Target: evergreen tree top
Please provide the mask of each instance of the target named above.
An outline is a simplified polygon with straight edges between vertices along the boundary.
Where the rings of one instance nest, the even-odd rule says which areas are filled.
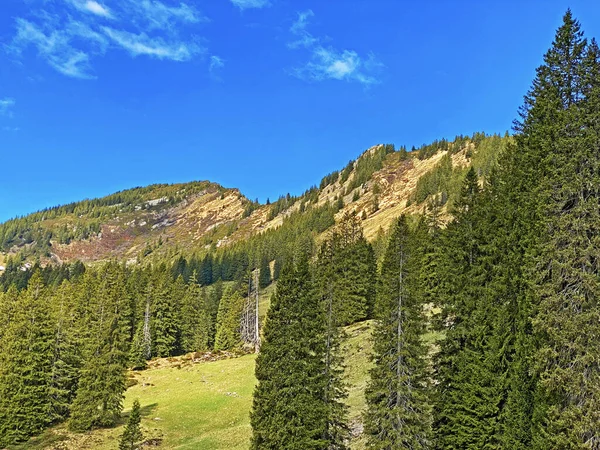
[[[562,25],[557,29],[551,46],[544,56],[544,63],[536,69],[536,77],[524,99],[524,103],[519,110],[520,120],[515,121],[514,127],[517,132],[526,133],[531,130],[533,125],[539,118],[539,109],[543,109],[548,114],[557,108],[566,109],[572,105],[578,103],[583,97],[583,73],[581,63],[585,56],[586,50],[588,45],[580,24],[573,16],[569,8],[564,16]]]

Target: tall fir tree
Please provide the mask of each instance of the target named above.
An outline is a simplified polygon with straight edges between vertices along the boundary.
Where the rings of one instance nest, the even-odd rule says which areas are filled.
[[[328,380],[325,374],[325,318],[316,293],[306,257],[297,263],[296,267],[288,265],[282,271],[264,329],[264,339],[256,363],[256,375],[258,382],[254,395],[251,415],[252,435],[251,448],[258,450],[271,449],[323,450],[331,448],[327,436],[328,406],[325,398]]]
[[[109,263],[102,268],[99,274],[98,286],[93,299],[93,308],[96,316],[90,319],[93,324],[93,338],[88,344],[75,398],[71,406],[71,415],[69,426],[72,430],[81,432],[96,427],[114,426],[120,416],[125,388],[125,371],[128,361],[130,326],[130,304],[125,293],[125,279],[123,270],[114,263]]]
[[[227,287],[219,304],[217,319],[214,350],[233,350],[240,347],[242,343],[240,331],[244,300],[239,290],[231,287]]]
[[[460,196],[453,211],[454,219],[447,227],[442,236],[443,245],[438,272],[440,276],[439,301],[442,308],[441,329],[446,338],[441,342],[435,365],[436,372],[437,390],[435,405],[435,427],[436,449],[466,449],[499,448],[498,435],[498,423],[503,395],[503,372],[497,363],[500,358],[497,345],[496,330],[498,311],[486,292],[488,270],[483,248],[487,231],[482,208],[483,200],[475,171],[472,167],[466,175]]]
[[[425,237],[410,231],[404,214],[394,225],[383,260],[377,296],[376,311],[377,322],[373,336],[374,366],[370,373],[370,380],[366,390],[367,408],[365,416],[365,429],[369,448],[387,450],[402,448],[421,449],[431,449],[431,414],[427,348],[423,340],[426,325],[423,300],[420,291],[421,248]]]
[[[224,290],[223,286],[223,282],[219,280],[209,287],[203,288],[206,293],[207,299],[207,309],[209,313],[209,322],[210,326],[209,333],[209,348],[214,348],[215,344],[218,311],[221,299],[222,299]]]
[[[544,172],[536,191],[544,230],[532,269],[533,276],[534,307],[533,332],[537,348],[534,359],[535,372],[538,377],[534,409],[533,448],[600,449],[600,351],[595,338],[600,334],[600,306],[597,299],[600,293],[598,240],[600,225],[598,182],[600,171],[598,109],[599,66],[597,45],[588,45],[579,24],[568,11],[551,47],[526,98],[517,144],[539,156]]]
[[[151,299],[151,320],[150,324],[152,335],[152,347],[154,356],[163,357],[171,356],[176,353],[179,333],[179,312],[177,309],[177,299],[168,273],[163,264],[152,272],[148,287]]]
[[[485,297],[495,308],[497,313],[494,336],[494,345],[498,351],[496,373],[497,378],[503,380],[503,399],[497,427],[498,437],[502,448],[525,450],[531,448],[531,437],[534,392],[537,379],[532,374],[531,361],[533,352],[532,323],[532,292],[529,281],[533,243],[540,234],[538,213],[529,196],[533,189],[531,185],[531,169],[526,162],[528,156],[511,143],[503,155],[502,164],[489,178],[483,203],[485,211],[478,219],[484,222],[486,241],[482,247],[487,275]]]
[[[82,361],[81,342],[75,305],[75,298],[74,287],[70,282],[64,281],[52,297],[52,316],[54,327],[52,372],[51,376],[50,389],[52,422],[59,422],[68,418],[70,406],[75,396]]]
[[[259,287],[262,289],[266,288],[271,282],[271,272],[268,258],[264,255],[260,258],[259,275]]]
[[[135,370],[144,370],[147,366],[147,362],[152,356],[152,330],[151,326],[152,318],[152,290],[148,285],[148,274],[144,271],[136,271],[135,274],[138,284],[137,295],[134,295],[134,309],[136,313],[136,319],[134,325],[134,332],[129,353],[130,366]],[[133,277],[128,277],[128,286],[130,281]]]
[[[16,286],[11,285],[8,290],[4,293],[0,290],[0,346],[2,346],[3,340],[3,336],[5,335],[6,331],[13,320],[13,316],[18,297],[18,292]]]
[[[319,288],[322,294],[331,299],[332,305],[332,314],[335,320],[335,325],[348,325],[367,318],[372,314],[375,297],[375,288],[373,281],[376,277],[376,264],[375,257],[372,247],[364,237],[360,219],[354,214],[347,213],[342,218],[340,222],[332,231],[321,247],[317,271],[319,279]]]
[[[129,363],[130,367],[134,370],[143,370],[147,368],[148,354],[146,351],[144,343],[144,323],[143,319],[137,326],[131,344],[129,354]]]
[[[183,303],[187,294],[188,287],[182,275],[179,275],[176,279],[174,283],[171,283],[170,290],[174,312],[175,341],[173,347],[172,354],[182,354],[184,351],[182,343],[182,323],[184,319],[182,312]]]
[[[340,353],[341,345],[344,335],[341,325],[354,322],[351,317],[357,318],[361,311],[366,314],[368,307],[367,300],[356,295],[351,300],[347,302],[352,287],[356,287],[355,283],[346,283],[346,279],[341,277],[341,273],[347,273],[352,262],[347,259],[349,246],[356,242],[350,235],[334,231],[322,245],[314,268],[317,291],[320,301],[319,305],[324,315],[324,324],[323,337],[325,345],[324,352],[326,387],[324,399],[327,405],[326,440],[330,442],[330,449],[345,448],[345,442],[348,436],[347,417],[347,408],[343,400],[347,397],[347,387],[343,382],[345,368]],[[362,235],[362,230],[356,229],[356,235]],[[342,258],[340,254],[342,249],[346,250]]]
[[[187,287],[185,295],[182,301],[182,347],[185,352],[198,351],[205,351],[209,349],[209,343],[211,324],[206,295],[206,292],[195,282],[191,281]],[[193,281],[197,277],[192,276]]]
[[[27,290],[20,293],[14,301],[11,320],[3,334],[0,352],[0,446],[6,446],[25,440],[32,435],[43,430],[52,420],[50,393],[53,352],[53,329],[47,293],[42,281],[41,273],[37,270],[31,278]]]

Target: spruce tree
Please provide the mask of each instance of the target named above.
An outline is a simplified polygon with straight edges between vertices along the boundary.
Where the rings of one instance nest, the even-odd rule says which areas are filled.
[[[151,307],[152,299],[152,291],[148,285],[148,278],[145,272],[137,271],[136,276],[139,286],[134,304],[137,318],[134,324],[134,332],[129,353],[129,362],[131,367],[135,370],[144,370],[147,366],[147,362],[152,356],[152,330],[151,326],[152,320],[152,311]],[[128,284],[131,279],[133,277],[129,277]]]
[[[172,283],[164,265],[162,265],[153,271],[148,287],[151,300],[151,324],[153,351],[154,356],[165,357],[173,355],[177,349],[177,342],[179,334],[179,320],[177,305],[178,300],[172,287]]]
[[[75,296],[74,289],[71,283],[64,281],[58,289],[52,299],[52,317],[54,326],[52,372],[51,376],[50,389],[52,422],[58,422],[66,419],[69,415],[70,405],[74,399],[82,361],[81,342],[78,326],[78,319],[75,307]]]
[[[18,297],[18,293],[17,288],[13,285],[11,285],[8,290],[4,293],[0,290],[0,348],[3,342],[3,337],[7,330],[13,319],[14,310],[17,303]]]
[[[273,277],[272,277],[275,281],[279,279],[281,270],[283,266],[283,260],[281,256],[277,258],[276,258],[274,262],[273,271]]]
[[[147,368],[147,354],[144,343],[144,324],[143,319],[138,325],[134,334],[133,339],[131,343],[129,355],[129,364],[133,370],[143,370]]]
[[[423,340],[425,325],[423,300],[419,294],[420,254],[421,243],[416,235],[410,232],[406,218],[403,214],[394,226],[382,264],[376,307],[377,322],[374,333],[374,367],[370,373],[370,379],[366,392],[368,408],[365,417],[365,429],[369,448],[390,450],[399,448],[426,449],[431,448],[431,413],[430,409],[427,362],[427,348]]]
[[[328,406],[325,398],[328,380],[325,374],[325,318],[317,296],[307,260],[303,259],[295,266],[285,266],[281,274],[264,329],[264,339],[256,363],[256,376],[259,383],[255,389],[251,414],[252,436],[251,448],[259,450],[270,449],[324,450],[330,448],[327,436]]]
[[[47,292],[43,285],[40,271],[35,271],[29,282],[27,290],[22,292],[15,300],[12,311],[12,319],[3,333],[0,355],[0,446],[5,446],[25,440],[32,435],[41,431],[49,424],[53,417],[51,413],[50,387],[52,371],[53,347],[53,330]]]
[[[600,294],[598,237],[600,230],[600,220],[598,184],[600,171],[598,109],[599,68],[597,46],[586,41],[578,23],[568,11],[551,47],[545,56],[526,102],[517,143],[540,157],[545,172],[537,189],[544,233],[534,260],[534,310],[533,331],[537,347],[534,359],[535,370],[539,380],[536,391],[534,415],[533,449],[558,448],[573,449],[600,448],[600,351],[596,339],[600,332],[600,306],[598,300]]]
[[[131,412],[129,416],[128,421],[119,443],[119,450],[134,450],[140,448],[140,443],[143,439],[143,435],[140,426],[141,420],[140,405],[139,400],[135,399],[133,404]]]
[[[123,270],[112,262],[102,268],[99,275],[98,287],[92,300],[92,304],[95,314],[90,321],[93,327],[92,337],[88,344],[75,398],[71,406],[71,415],[69,426],[74,431],[86,431],[94,427],[113,426],[120,416],[125,385],[125,371],[128,361],[128,347],[130,304],[125,294],[125,279]]]
[[[345,281],[356,281],[356,277],[342,278],[340,274],[348,275],[348,268],[352,266],[352,262],[347,257],[352,244],[356,243],[352,235],[362,237],[362,229],[354,228],[356,234],[333,232],[327,240],[322,244],[314,270],[318,296],[320,300],[319,304],[324,316],[324,324],[323,337],[325,345],[324,361],[325,365],[326,389],[324,398],[327,408],[327,417],[325,438],[330,444],[330,448],[343,449],[348,436],[348,428],[346,423],[347,409],[344,400],[347,396],[347,388],[343,381],[344,372],[345,368],[340,353],[340,344],[344,337],[341,325],[352,322],[350,317],[358,311],[362,311],[366,314],[368,310],[368,300],[364,297],[360,298],[356,295],[352,296],[352,288],[356,288],[358,284]],[[342,226],[348,223],[356,224],[352,219],[352,222],[343,222]],[[353,301],[347,302],[348,297],[353,297]],[[346,250],[341,258],[342,250]]]
[[[356,243],[349,248],[347,257],[349,261],[349,266],[345,272],[346,281],[353,285],[351,292],[360,299],[357,310],[361,312],[353,320],[372,318],[375,306],[376,292],[377,266],[374,251],[372,245],[362,236]]]
[[[436,449],[465,449],[498,448],[498,422],[503,394],[503,371],[497,364],[500,359],[498,348],[497,330],[498,310],[486,290],[486,278],[489,274],[489,268],[485,265],[484,248],[487,237],[486,221],[482,209],[482,196],[475,171],[472,167],[466,175],[460,196],[453,211],[454,219],[447,227],[442,236],[443,250],[440,256],[440,285],[438,292],[442,315],[440,322],[445,338],[441,343],[435,366],[436,370],[437,391],[435,409],[435,427]]]
[[[268,259],[264,254],[260,259],[259,276],[259,287],[262,289],[266,288],[271,282],[271,272]]]
[[[362,226],[359,217],[347,212],[322,245],[318,261],[319,288],[321,293],[332,300],[332,315],[337,326],[348,325],[367,318],[372,314],[375,297],[375,291],[373,281],[376,277],[376,264],[373,249],[363,236]]]
[[[209,331],[209,348],[214,348],[215,342],[217,323],[217,319],[220,302],[223,296],[223,282],[220,280],[212,285],[203,289],[207,297],[207,308],[209,315],[209,322],[210,326]]]
[[[173,314],[174,316],[173,321],[173,325],[175,332],[175,341],[173,345],[172,354],[180,354],[184,353],[182,338],[182,323],[184,319],[182,309],[183,303],[187,294],[188,286],[181,275],[176,278],[175,282],[170,285],[170,296],[172,300]]]
[[[497,432],[502,447],[518,450],[527,450],[531,448],[531,437],[534,389],[538,379],[533,375],[531,364],[533,349],[531,322],[532,317],[531,260],[535,241],[541,233],[538,214],[530,195],[533,189],[530,180],[538,178],[531,175],[531,169],[525,161],[530,157],[511,143],[503,155],[502,164],[490,177],[487,189],[484,214],[486,243],[484,247],[487,273],[486,297],[495,307],[497,314],[495,328],[494,345],[498,352],[495,358],[498,363],[495,376],[504,382],[502,406],[498,420]]]
[[[181,314],[182,320],[181,324],[182,328],[182,345],[184,352],[199,351],[206,351],[209,347],[210,329],[211,327],[208,306],[205,291],[196,283],[192,281],[188,285],[182,303],[182,310]],[[195,279],[194,275],[191,280]]]
[[[232,288],[227,288],[224,293],[219,305],[217,320],[215,342],[214,350],[233,350],[240,347],[242,342],[240,332],[243,307],[243,298],[239,290]]]

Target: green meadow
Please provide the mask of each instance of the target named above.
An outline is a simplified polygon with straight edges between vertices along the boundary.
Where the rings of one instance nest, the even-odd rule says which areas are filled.
[[[255,354],[212,361],[193,362],[190,355],[176,358],[154,360],[148,370],[130,373],[131,388],[127,389],[124,404],[125,410],[120,424],[116,428],[95,430],[85,434],[75,434],[68,432],[64,426],[55,427],[24,444],[10,447],[11,450],[35,450],[42,449],[65,450],[103,450],[116,449],[133,401],[139,399],[142,409],[142,424],[145,440],[163,449],[215,450],[219,449],[248,450],[251,433],[249,418],[255,381],[254,372]],[[368,376],[371,322],[362,322],[346,328],[347,337],[344,347],[346,358],[346,373],[349,390],[348,404],[350,425],[355,432],[360,428],[359,422],[360,414],[365,404],[363,393]],[[359,439],[354,439],[352,447],[358,449],[364,448]]]

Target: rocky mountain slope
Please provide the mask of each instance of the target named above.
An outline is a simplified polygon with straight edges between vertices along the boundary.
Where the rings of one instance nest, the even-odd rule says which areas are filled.
[[[342,170],[325,176],[319,186],[314,186],[299,197],[285,196],[270,204],[258,204],[248,199],[237,189],[229,189],[208,181],[168,185],[155,185],[123,191],[101,199],[87,200],[38,212],[23,218],[14,219],[0,225],[0,271],[4,262],[9,256],[23,261],[37,259],[43,264],[79,260],[89,263],[114,258],[134,263],[149,255],[176,249],[181,252],[200,252],[231,245],[267,230],[279,227],[289,215],[309,205],[323,206],[328,203],[340,205],[336,218],[351,210],[362,218],[366,237],[372,240],[401,214],[423,212],[428,200],[437,197],[445,212],[466,168],[472,163],[482,175],[486,173],[510,138],[477,133],[470,137],[458,137],[452,142],[441,140],[409,152],[402,148],[397,151],[391,145],[377,145],[367,150]]]

